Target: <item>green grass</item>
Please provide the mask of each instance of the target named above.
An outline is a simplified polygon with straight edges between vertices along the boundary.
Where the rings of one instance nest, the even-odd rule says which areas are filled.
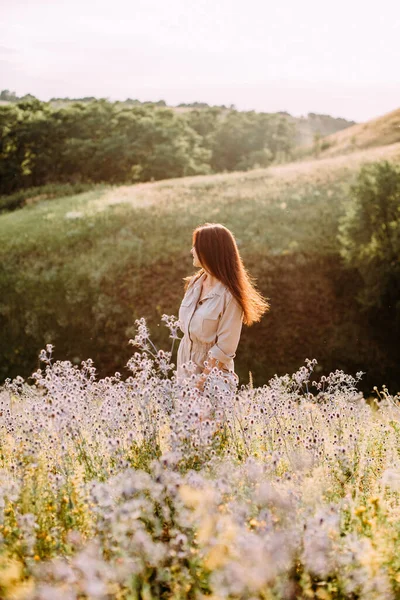
[[[98,190],[105,187],[103,184],[75,183],[67,183],[63,184],[48,184],[41,186],[31,188],[23,189],[8,195],[0,196],[0,213],[12,211],[27,206],[50,199],[67,197],[83,193],[95,188]]]

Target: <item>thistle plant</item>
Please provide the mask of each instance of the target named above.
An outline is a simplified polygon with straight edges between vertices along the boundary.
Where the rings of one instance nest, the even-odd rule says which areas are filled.
[[[198,391],[195,372],[178,382],[171,359],[179,331],[176,317],[164,315],[162,320],[170,330],[171,350],[163,351],[154,347],[144,318],[136,321],[137,333],[131,341],[135,351],[127,364],[129,375],[124,378],[119,372],[99,380],[90,358],[79,365],[54,359],[50,343],[40,354],[41,368],[34,372],[29,383],[20,377],[7,381],[0,393],[0,590],[2,598],[24,597],[39,600],[62,598],[214,598],[275,600],[297,598],[340,599],[396,599],[400,593],[400,550],[398,528],[400,513],[400,410],[399,399],[384,388],[372,404],[356,389],[362,373],[352,376],[339,370],[315,380],[316,361],[309,359],[293,374],[273,378],[263,386],[243,385],[234,392],[223,385],[223,373],[213,369],[203,392]]]

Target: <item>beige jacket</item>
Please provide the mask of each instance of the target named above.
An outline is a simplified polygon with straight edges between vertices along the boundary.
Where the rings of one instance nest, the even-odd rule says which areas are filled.
[[[201,373],[204,368],[204,362],[208,356],[213,357],[221,362],[226,370],[234,372],[234,358],[241,334],[243,311],[239,304],[225,285],[221,281],[199,302],[202,284],[206,274],[203,274],[197,281],[193,282],[193,277],[190,283],[179,309],[179,324],[184,335],[180,342],[177,360],[177,377],[185,377],[188,373],[184,366],[190,360],[194,362],[196,366],[195,373]]]

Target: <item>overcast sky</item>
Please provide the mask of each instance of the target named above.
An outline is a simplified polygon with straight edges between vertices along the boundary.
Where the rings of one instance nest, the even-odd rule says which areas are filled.
[[[212,104],[234,104],[240,109],[266,111],[287,111],[295,115],[317,112],[363,121],[400,107],[400,0],[337,0],[330,2],[315,0],[69,0],[0,0],[0,88],[16,91],[18,96],[30,92],[39,98],[97,96],[113,99],[165,100],[173,106],[181,102],[203,101]]]

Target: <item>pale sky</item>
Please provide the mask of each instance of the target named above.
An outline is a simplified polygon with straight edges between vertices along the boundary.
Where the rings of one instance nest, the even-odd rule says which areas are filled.
[[[362,121],[375,117],[400,107],[400,0],[338,0],[328,2],[314,0],[67,0],[0,0],[0,89],[9,89],[20,95],[31,93],[39,98],[96,96],[123,100],[128,97],[154,101],[163,99],[170,105],[186,102],[200,101],[212,104],[235,104],[239,110],[285,111],[297,116],[315,112]]]

